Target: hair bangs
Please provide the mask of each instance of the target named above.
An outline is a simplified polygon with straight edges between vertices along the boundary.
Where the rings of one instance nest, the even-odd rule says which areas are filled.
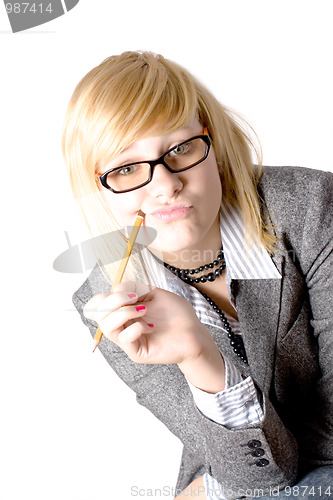
[[[111,73],[112,77],[104,79],[93,89],[94,96],[90,96],[90,102],[94,102],[93,109],[88,112],[86,123],[87,127],[85,145],[96,164],[110,161],[117,156],[133,142],[148,134],[167,134],[174,130],[184,127],[197,115],[197,92],[192,80],[186,75],[183,69],[174,64],[169,68],[169,63],[159,56],[149,53],[136,60],[132,65],[123,67],[119,72]],[[105,71],[109,71],[107,59]]]

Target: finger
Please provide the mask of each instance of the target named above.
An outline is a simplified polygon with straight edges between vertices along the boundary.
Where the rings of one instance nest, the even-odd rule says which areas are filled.
[[[147,295],[148,294],[157,287],[143,283],[128,281],[114,286],[112,290],[114,293],[117,292],[129,292],[136,293],[138,296],[140,300],[144,300]]]
[[[85,306],[83,310],[83,313],[87,318],[92,319],[98,323],[108,314],[112,312],[125,305],[134,303],[139,299],[135,293],[127,292],[129,293],[121,292],[120,293],[104,294],[100,294],[93,297]]]
[[[88,301],[83,308],[83,315],[87,318],[93,320],[95,319],[94,314],[97,308],[105,298],[109,294],[97,294]]]
[[[147,362],[147,354],[148,350],[147,335],[149,328],[145,322],[140,320],[132,324],[120,332],[118,336],[117,343],[124,351],[129,357],[133,361],[138,363],[143,362],[141,363]]]
[[[114,293],[119,292],[127,292],[136,293],[136,287],[137,283],[133,281],[126,281],[113,286],[112,288],[112,292]]]
[[[127,305],[136,303],[138,299],[137,294],[130,292],[115,292],[105,297],[103,301],[98,304],[96,308],[96,312],[98,315],[102,315],[102,317]]]
[[[144,321],[140,320],[132,323],[121,331],[118,336],[118,341],[122,346],[130,343],[136,342],[140,337],[146,333],[149,329]]]
[[[146,314],[147,309],[143,304],[139,304],[134,306],[125,306],[109,314],[100,320],[99,324],[102,332],[110,340],[114,342],[117,338],[117,334],[126,327],[126,324],[130,321],[137,320]]]

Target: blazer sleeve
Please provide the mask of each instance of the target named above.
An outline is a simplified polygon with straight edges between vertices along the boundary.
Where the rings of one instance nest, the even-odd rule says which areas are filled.
[[[321,173],[316,183],[312,184],[307,203],[300,261],[306,282],[311,310],[311,324],[318,347],[318,351],[320,375],[316,383],[316,398],[315,403],[309,410],[309,418],[313,423],[307,434],[304,446],[307,456],[311,450],[312,461],[309,461],[309,466],[322,465],[333,463],[333,316],[332,311],[333,289],[333,174],[327,173]]]

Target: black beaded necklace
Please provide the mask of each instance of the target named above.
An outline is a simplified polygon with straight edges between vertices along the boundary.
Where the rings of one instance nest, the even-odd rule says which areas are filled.
[[[248,365],[248,362],[243,341],[242,337],[234,333],[225,315],[213,300],[207,295],[204,292],[200,292],[203,296],[218,314],[223,324],[224,328],[227,332],[227,335],[230,341],[230,345],[232,346],[234,352],[244,363],[244,364]]]
[[[163,262],[164,266],[183,281],[189,284],[200,283],[204,283],[207,281],[213,282],[217,277],[221,275],[226,266],[223,250],[222,248],[216,260],[215,259],[212,263],[201,266],[195,269],[180,269]],[[217,313],[222,322],[234,352],[247,366],[248,362],[242,337],[234,333],[225,315],[213,300],[205,293],[199,290],[199,291]],[[192,278],[193,274],[198,274],[205,270],[212,269],[218,265],[221,262],[221,266],[214,271],[196,278]]]
[[[195,283],[204,283],[207,281],[213,282],[217,277],[221,275],[226,266],[224,255],[222,247],[217,257],[213,262],[199,267],[194,269],[180,269],[165,263],[164,262],[164,266],[174,274],[180,278],[185,282],[190,284]],[[212,269],[218,265],[220,263],[220,267],[215,270],[214,272],[210,272],[199,277],[193,278],[193,275],[201,273],[202,271]]]

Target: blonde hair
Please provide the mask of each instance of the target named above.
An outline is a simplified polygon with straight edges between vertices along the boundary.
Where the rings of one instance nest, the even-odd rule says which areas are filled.
[[[109,233],[121,229],[105,206],[95,177],[100,161],[107,162],[118,156],[122,150],[149,131],[155,130],[157,134],[166,134],[186,126],[195,116],[206,127],[211,138],[220,173],[224,199],[240,208],[244,220],[248,241],[260,240],[269,252],[273,250],[275,238],[263,224],[256,187],[261,174],[261,155],[239,118],[219,102],[208,89],[182,67],[160,55],[149,52],[125,52],[117,56],[110,57],[93,69],[79,82],[68,105],[63,134],[63,152],[68,168],[73,192],[92,235]],[[114,243],[109,240],[104,249],[104,263],[113,260],[106,265],[109,275],[114,275],[114,264],[121,256],[126,240],[118,231]],[[125,277],[133,279],[137,275],[134,257]],[[251,159],[254,153],[255,162]],[[111,257],[105,257],[110,252]]]

